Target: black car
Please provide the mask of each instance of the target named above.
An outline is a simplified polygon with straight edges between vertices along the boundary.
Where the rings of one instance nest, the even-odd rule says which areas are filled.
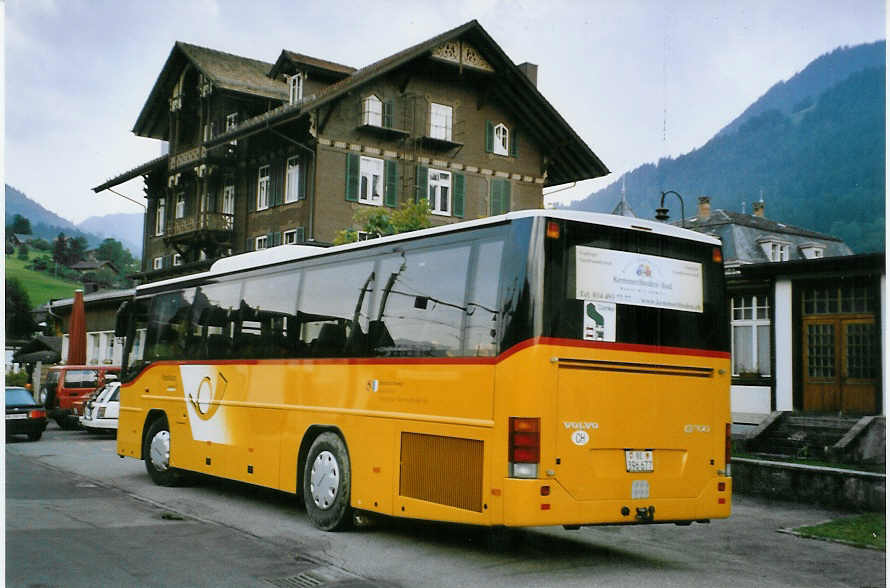
[[[26,434],[31,441],[36,441],[40,439],[47,425],[46,410],[34,400],[29,390],[21,387],[8,387],[6,389],[6,437],[17,434]]]

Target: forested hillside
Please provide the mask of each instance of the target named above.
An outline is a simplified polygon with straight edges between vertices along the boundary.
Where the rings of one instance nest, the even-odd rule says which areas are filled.
[[[737,128],[721,132],[702,147],[675,159],[669,158],[637,168],[626,175],[627,199],[638,216],[652,218],[662,190],[675,190],[685,196],[688,217],[694,215],[698,195],[709,195],[713,208],[751,211],[751,202],[764,198],[767,218],[840,236],[857,252],[880,251],[884,248],[885,186],[885,66],[858,70],[815,96],[808,96],[786,110],[778,100],[775,107],[746,118]],[[620,181],[570,206],[574,209],[610,212],[620,198]],[[799,98],[798,84],[814,87],[808,76],[802,82],[798,75],[785,83],[784,95]],[[857,63],[862,63],[862,53],[856,48],[839,50],[830,54],[834,66],[847,53]],[[672,198],[667,201],[673,219],[680,218],[679,202]]]

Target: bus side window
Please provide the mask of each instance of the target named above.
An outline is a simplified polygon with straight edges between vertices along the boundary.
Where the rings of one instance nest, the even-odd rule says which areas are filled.
[[[145,358],[150,360],[169,359],[183,359],[185,354],[185,340],[189,326],[189,317],[195,292],[194,287],[183,290],[159,295],[153,299],[149,320],[145,354]]]
[[[296,310],[297,298],[302,275],[298,270],[275,275],[253,278],[246,282],[240,308],[241,321],[239,335],[236,339],[236,354],[244,357],[267,358],[279,358],[299,356],[296,335],[293,331],[297,324]]]

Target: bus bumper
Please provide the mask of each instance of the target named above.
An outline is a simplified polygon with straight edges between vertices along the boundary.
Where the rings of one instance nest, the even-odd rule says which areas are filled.
[[[716,477],[709,481],[699,496],[687,498],[631,498],[630,487],[626,499],[610,499],[579,501],[570,496],[555,480],[534,480],[504,479],[504,526],[595,525],[670,523],[674,522],[681,523],[712,519],[729,518],[731,511],[732,477]]]

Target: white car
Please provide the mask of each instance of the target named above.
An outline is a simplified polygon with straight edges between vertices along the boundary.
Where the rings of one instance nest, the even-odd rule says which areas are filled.
[[[101,389],[94,399],[88,400],[84,405],[84,414],[80,418],[80,426],[88,431],[103,432],[116,432],[118,427],[119,407],[119,394],[120,382],[109,382]]]

